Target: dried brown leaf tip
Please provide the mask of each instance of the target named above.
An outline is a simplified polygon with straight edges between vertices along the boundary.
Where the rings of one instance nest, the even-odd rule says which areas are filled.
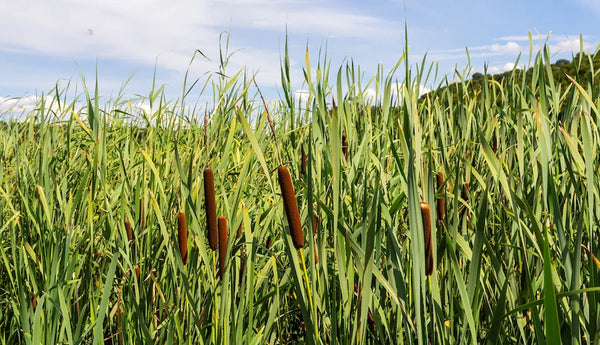
[[[218,246],[217,222],[216,211],[215,187],[214,186],[214,175],[212,169],[206,168],[203,174],[204,182],[205,204],[205,208],[207,223],[207,234],[209,245],[212,250],[217,250]]]
[[[297,249],[304,247],[304,238],[296,199],[289,171],[285,166],[281,165],[278,169],[278,178],[284,205],[286,215],[294,247]]]

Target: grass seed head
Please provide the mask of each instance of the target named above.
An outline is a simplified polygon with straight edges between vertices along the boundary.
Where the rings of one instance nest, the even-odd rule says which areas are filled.
[[[432,236],[431,219],[430,212],[430,208],[429,204],[425,202],[421,202],[420,205],[422,215],[422,219],[424,235],[425,259],[425,268],[427,276],[431,275],[433,271],[433,259]]]
[[[203,173],[204,181],[205,205],[206,216],[207,222],[207,234],[209,245],[212,250],[216,250],[218,247],[217,220],[216,213],[216,201],[215,196],[214,177],[212,169],[206,168]]]
[[[297,249],[304,247],[304,239],[297,203],[289,171],[285,166],[281,165],[278,169],[278,178],[284,205],[286,215],[294,247]]]
[[[188,251],[187,244],[187,231],[185,213],[182,211],[180,211],[178,217],[178,233],[179,247],[181,255],[184,265],[187,263],[188,255],[187,256]]]

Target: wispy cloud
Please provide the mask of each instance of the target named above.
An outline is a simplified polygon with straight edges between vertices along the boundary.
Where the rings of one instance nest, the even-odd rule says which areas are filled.
[[[503,41],[506,43],[495,43],[487,45],[468,47],[469,55],[472,58],[505,57],[512,57],[516,58],[519,53],[524,54],[529,52],[529,44],[521,44],[517,42],[523,42],[525,37],[529,40],[528,36],[505,36],[495,39],[495,41]],[[579,36],[570,36],[560,35],[562,36],[552,37],[548,40],[532,40],[534,47],[534,52],[542,48],[543,44],[547,43],[551,54],[570,53],[577,53],[580,49],[580,43]],[[431,51],[430,56],[436,60],[457,60],[466,58],[466,53],[465,48],[452,48],[454,49],[436,50]],[[594,50],[599,41],[584,41],[583,46],[583,51]]]
[[[281,36],[287,29],[290,34],[364,39],[382,37],[401,26],[394,22],[352,11],[351,6],[326,6],[303,1],[248,1],[232,2],[210,1],[146,2],[141,0],[124,2],[113,0],[102,2],[80,2],[69,0],[60,0],[53,2],[1,2],[0,12],[7,14],[0,23],[0,51],[21,52],[46,56],[57,56],[78,59],[108,58],[153,66],[158,59],[158,67],[182,73],[187,69],[192,54],[197,48],[213,59],[212,63],[198,58],[195,69],[205,71],[217,68],[219,52],[218,37],[220,32],[230,29],[243,32],[245,28],[262,29]],[[256,48],[259,37],[246,45],[238,40],[233,50],[243,48],[232,60],[232,69],[248,64],[251,69],[260,69],[264,79],[271,83],[279,80],[279,59],[277,42],[270,41],[271,46],[260,49]]]

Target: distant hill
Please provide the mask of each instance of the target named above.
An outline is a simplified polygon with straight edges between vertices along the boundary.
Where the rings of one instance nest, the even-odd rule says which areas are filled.
[[[578,53],[571,61],[564,59],[560,59],[550,65],[552,75],[555,85],[560,85],[563,91],[572,83],[567,77],[567,75],[586,88],[590,83],[595,86],[600,85],[600,51],[594,54]],[[536,72],[533,67],[526,70],[518,68],[497,74],[474,73],[471,78],[465,81],[467,88],[467,92],[475,92],[480,90],[486,81],[495,81],[502,84],[509,82],[530,84],[534,73],[542,73],[546,76],[548,76],[547,68],[540,63]],[[421,97],[421,99],[427,97],[434,98],[441,95],[446,91],[452,92],[454,99],[465,90],[461,82],[454,82],[439,88]],[[595,96],[598,92],[598,87],[594,87],[592,91]]]

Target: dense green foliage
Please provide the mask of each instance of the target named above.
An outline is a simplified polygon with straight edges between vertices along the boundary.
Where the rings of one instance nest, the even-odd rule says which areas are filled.
[[[326,58],[313,66],[307,53],[304,74],[310,95],[306,104],[296,104],[290,87],[288,55],[282,62],[282,101],[269,105],[277,140],[271,135],[265,106],[246,72],[228,74],[225,58],[221,71],[207,79],[203,90],[212,90],[214,102],[209,110],[166,101],[160,89],[149,92],[150,111],[134,111],[129,101],[119,99],[100,107],[98,94],[85,93],[86,106],[77,110],[58,88],[51,99],[44,99],[25,122],[8,122],[0,126],[0,286],[0,343],[5,344],[245,344],[470,343],[581,343],[600,340],[598,236],[600,208],[599,122],[596,63],[567,83],[557,83],[547,51],[536,55],[529,74],[514,72],[504,79],[484,78],[476,85],[473,79],[418,99],[415,88],[403,87],[398,98],[391,93],[399,74],[418,85],[426,78],[405,68],[406,56],[386,75],[382,70],[366,82],[351,63],[332,73]],[[217,213],[230,221],[224,277],[218,275],[218,254],[208,247],[202,175],[206,166],[214,170]],[[278,146],[283,164],[290,169],[307,245],[298,251],[293,247],[277,180]],[[431,207],[434,267],[432,276],[426,276],[421,201],[433,206],[440,198],[447,202],[443,218]],[[181,209],[186,214],[188,261],[184,266],[177,240],[177,217]],[[361,94],[375,84],[379,92],[375,108]],[[124,222],[131,222],[133,238],[130,246]],[[343,156],[343,133],[348,141],[348,157]],[[443,187],[436,187],[437,172],[443,172]],[[306,173],[302,172],[302,152],[306,153]],[[184,85],[184,96],[196,92]],[[208,122],[197,121],[207,113]]]

